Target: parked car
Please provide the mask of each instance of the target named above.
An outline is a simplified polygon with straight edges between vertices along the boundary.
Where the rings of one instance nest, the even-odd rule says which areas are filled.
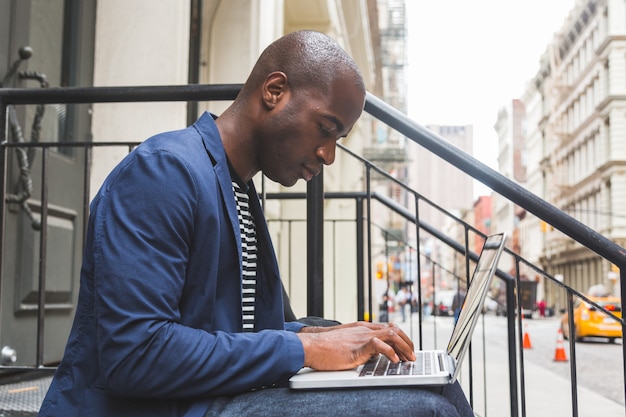
[[[622,327],[620,323],[595,307],[595,306],[579,299],[575,301],[574,310],[574,321],[575,333],[573,339],[579,341],[587,337],[599,337],[608,338],[609,342],[613,343],[617,338],[622,338]],[[591,297],[590,295],[589,299],[613,314],[617,317],[622,318],[621,303],[621,298],[612,296],[600,297]],[[568,313],[566,311],[561,318],[561,328],[564,338],[569,339]]]

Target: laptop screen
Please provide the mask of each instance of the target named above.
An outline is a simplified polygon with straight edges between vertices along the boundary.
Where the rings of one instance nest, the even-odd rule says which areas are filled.
[[[456,364],[460,364],[471,340],[471,335],[480,315],[480,310],[483,306],[486,295],[493,276],[497,267],[498,263],[506,237],[503,233],[490,235],[485,242],[468,288],[465,300],[462,306],[458,320],[453,330],[448,346],[447,351],[455,360]],[[460,366],[457,366],[457,373]]]

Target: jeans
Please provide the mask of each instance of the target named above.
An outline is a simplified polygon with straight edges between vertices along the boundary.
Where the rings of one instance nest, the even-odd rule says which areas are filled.
[[[205,416],[235,417],[256,416],[331,416],[336,417],[391,416],[438,417],[473,417],[474,415],[460,386],[456,383],[439,387],[417,388],[380,388],[325,390],[292,390],[288,388],[270,388],[232,396],[224,396],[213,399]]]

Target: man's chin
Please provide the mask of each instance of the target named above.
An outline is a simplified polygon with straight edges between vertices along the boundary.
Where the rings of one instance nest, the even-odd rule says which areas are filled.
[[[268,175],[266,175],[266,177],[282,186],[287,187],[291,187],[295,185],[300,178],[290,179],[277,179],[272,177]]]
[[[282,186],[287,187],[291,187],[295,185],[298,181],[300,179],[294,179],[296,180],[283,181],[279,182]]]

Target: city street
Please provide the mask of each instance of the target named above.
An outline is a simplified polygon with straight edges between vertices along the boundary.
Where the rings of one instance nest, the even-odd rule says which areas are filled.
[[[614,343],[608,343],[606,338],[589,338],[576,343],[576,356],[578,384],[619,403],[624,405],[624,393],[622,339]],[[525,358],[530,362],[548,369],[569,380],[570,371],[569,363],[556,362],[553,360],[559,323],[559,319],[553,318],[544,320],[527,320],[528,331],[533,347],[525,350]],[[570,358],[569,341],[565,340],[564,345],[568,360]]]
[[[571,416],[570,354],[568,340],[563,341],[567,361],[554,361],[557,345],[557,333],[560,324],[558,317],[525,320],[524,325],[532,347],[524,349],[524,365],[525,405],[526,416]],[[576,354],[578,386],[578,415],[582,417],[625,417],[622,356],[622,340],[610,345],[604,339],[576,343]],[[472,402],[478,416],[510,416],[510,403],[506,327],[506,318],[492,315],[483,315],[474,335],[471,355],[474,362],[473,374],[474,386]],[[453,324],[452,318],[430,316],[423,323],[423,348],[445,349]],[[399,324],[417,341],[418,337],[418,316],[414,315],[404,323],[394,314],[391,319],[399,320]],[[470,394],[468,356],[464,362],[460,381],[466,393]],[[483,362],[488,365],[483,372]],[[437,345],[433,343],[436,335]],[[487,390],[482,389],[486,384]]]

